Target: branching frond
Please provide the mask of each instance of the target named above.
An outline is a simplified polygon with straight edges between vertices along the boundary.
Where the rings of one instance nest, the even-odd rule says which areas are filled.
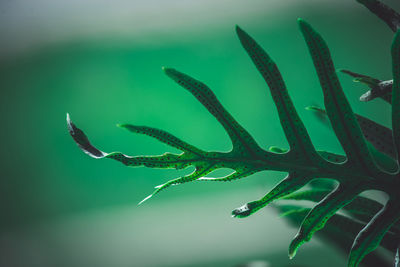
[[[359,81],[368,85],[372,89],[361,98],[366,101],[380,97],[392,104],[392,130],[353,112],[341,86],[327,45],[321,36],[305,20],[299,19],[298,23],[313,61],[323,93],[325,109],[313,106],[308,108],[323,118],[327,116],[336,135],[346,155],[316,150],[304,125],[295,108],[277,65],[268,54],[252,37],[239,27],[235,29],[243,47],[267,84],[278,113],[283,130],[289,145],[289,150],[271,146],[268,152],[259,146],[255,140],[245,128],[239,124],[223,106],[209,87],[202,82],[172,68],[163,68],[165,74],[189,92],[215,117],[224,129],[232,142],[232,149],[227,152],[204,151],[162,130],[149,127],[124,124],[118,126],[135,133],[147,135],[183,152],[179,154],[169,152],[155,156],[129,156],[119,152],[103,152],[91,144],[85,133],[76,126],[67,114],[68,129],[73,139],[85,153],[96,159],[109,158],[132,167],[168,168],[181,169],[191,166],[195,168],[191,174],[171,180],[156,187],[155,191],[140,203],[148,199],[171,186],[194,181],[224,182],[238,180],[264,170],[274,170],[288,173],[287,177],[270,190],[266,195],[255,201],[251,201],[233,211],[232,216],[240,218],[248,217],[277,199],[306,200],[318,202],[312,209],[291,207],[285,213],[286,217],[293,218],[300,224],[299,230],[289,246],[289,257],[294,257],[300,246],[311,239],[316,232],[324,227],[339,244],[354,239],[347,267],[355,267],[380,244],[394,252],[398,248],[399,238],[400,202],[398,196],[400,185],[399,159],[400,147],[400,30],[396,33],[392,47],[393,81],[384,81],[346,70],[341,71],[354,77]],[[358,0],[396,31],[400,24],[400,15],[379,1],[373,0]],[[311,190],[298,191],[316,178],[324,178],[336,181],[337,187],[333,189],[311,187]],[[384,205],[358,195],[367,190],[380,190],[387,194],[388,200]],[[206,177],[212,171],[228,167],[233,173],[223,177]],[[343,239],[333,237],[336,228],[340,229]],[[347,217],[336,214],[342,208]],[[376,258],[376,263],[382,259]]]

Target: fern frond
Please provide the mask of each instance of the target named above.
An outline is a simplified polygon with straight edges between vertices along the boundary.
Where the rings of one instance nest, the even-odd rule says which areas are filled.
[[[119,126],[134,133],[145,134],[182,151],[182,154],[166,153],[156,156],[129,156],[119,152],[103,152],[92,145],[84,132],[75,126],[67,114],[67,124],[72,138],[85,153],[96,159],[111,158],[131,167],[142,166],[153,168],[170,168],[181,169],[192,165],[195,170],[191,174],[171,180],[156,187],[155,191],[141,202],[146,200],[171,186],[194,181],[233,181],[263,170],[274,170],[288,173],[287,177],[280,182],[268,193],[258,200],[250,202],[231,212],[234,217],[242,218],[253,214],[273,201],[284,198],[289,199],[308,198],[313,201],[320,197],[319,202],[310,210],[301,209],[304,218],[299,230],[289,247],[289,256],[293,258],[299,247],[310,239],[332,219],[333,225],[340,225],[336,212],[343,207],[359,224],[353,232],[358,233],[351,250],[348,266],[355,267],[380,244],[386,245],[384,236],[393,237],[399,230],[397,222],[400,218],[400,204],[397,191],[400,185],[399,159],[400,147],[400,32],[396,33],[392,47],[393,74],[392,97],[392,121],[393,131],[359,115],[354,114],[340,85],[328,47],[322,37],[305,20],[299,19],[298,23],[311,55],[324,95],[325,110],[313,107],[309,108],[322,114],[326,114],[337,137],[346,155],[339,155],[329,152],[316,150],[294,106],[282,77],[274,61],[254,39],[238,26],[236,30],[241,43],[267,84],[278,112],[279,118],[289,145],[289,150],[272,147],[267,151],[260,147],[252,136],[233,117],[222,105],[208,86],[193,78],[172,68],[163,68],[165,74],[193,95],[218,121],[227,133],[232,143],[232,149],[227,152],[204,151],[162,130],[149,127],[124,124]],[[393,29],[399,26],[399,15],[378,1],[370,0],[358,0],[380,17]],[[324,178],[334,180],[339,184],[333,191],[321,191],[310,193],[294,193],[316,178]],[[367,208],[363,198],[359,196],[364,190],[384,190],[388,195],[389,199],[383,207],[372,201]],[[379,85],[382,81],[348,71],[344,71],[372,87]],[[218,168],[230,168],[234,172],[224,177],[204,177]],[[370,99],[378,96],[386,98],[389,93],[376,92],[371,92],[366,98]],[[361,222],[369,223],[361,230]],[[289,211],[288,215],[294,215],[296,211]]]

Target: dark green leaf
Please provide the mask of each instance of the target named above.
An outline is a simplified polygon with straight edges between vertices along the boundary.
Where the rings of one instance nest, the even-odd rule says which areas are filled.
[[[257,154],[261,149],[253,138],[231,115],[220,103],[213,92],[203,83],[193,78],[174,69],[168,68],[163,68],[164,71],[168,76],[195,96],[221,124],[231,138],[233,145],[233,151],[238,151],[242,154],[244,153]]]
[[[328,219],[334,215],[338,210],[352,201],[359,193],[363,191],[361,184],[348,185],[344,186],[340,184],[335,190],[330,193],[311,210],[302,223],[300,228],[294,239],[292,241],[289,247],[289,257],[292,258],[295,256],[298,249],[302,244],[310,240],[313,234],[317,231],[323,228]]]
[[[255,40],[239,27],[237,25],[236,29],[238,36],[242,45],[247,52],[260,73],[268,85],[275,104],[277,108],[281,124],[290,146],[290,153],[294,154],[296,158],[309,163],[309,164],[321,162],[321,159],[316,152],[305,127],[298,114],[293,104],[287,91],[286,86],[276,65],[266,52],[257,44]]]
[[[360,170],[375,173],[377,172],[377,168],[367,146],[363,135],[350,106],[344,94],[338,79],[330,54],[329,50],[325,42],[322,38],[308,23],[301,19],[298,19],[299,25],[309,49],[311,55],[324,93],[324,99],[326,110],[332,126],[342,146],[346,153],[349,163],[357,165]]]
[[[392,30],[392,31],[396,32],[397,30],[400,26],[400,15],[395,11],[386,5],[381,2],[377,0],[357,0],[357,1],[365,6],[373,13],[385,22]]]
[[[232,216],[236,217],[241,218],[247,217],[253,214],[273,201],[283,197],[299,189],[308,183],[312,178],[309,177],[309,174],[294,172],[288,174],[288,176],[277,185],[267,194],[259,200],[250,202],[232,211]]]
[[[393,224],[400,219],[400,206],[397,198],[396,200],[389,200],[386,204],[360,232],[355,239],[353,244],[349,258],[348,265],[350,267],[356,267],[362,260],[366,255],[376,249],[379,245],[384,236]],[[396,245],[397,248],[398,241]]]
[[[187,143],[167,132],[162,130],[150,127],[144,126],[138,126],[127,124],[122,124],[117,126],[124,128],[134,133],[144,134],[159,140],[159,141],[185,152],[199,155],[203,155],[207,152],[205,152]]]

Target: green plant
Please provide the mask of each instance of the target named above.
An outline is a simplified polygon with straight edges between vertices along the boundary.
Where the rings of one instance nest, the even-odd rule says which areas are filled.
[[[400,181],[398,153],[400,153],[400,30],[395,35],[392,47],[393,81],[383,81],[345,70],[341,70],[371,87],[370,91],[360,98],[365,101],[380,97],[392,104],[392,130],[361,116],[354,114],[343,92],[326,43],[318,33],[304,20],[298,19],[299,26],[307,44],[317,72],[323,92],[326,111],[317,107],[308,107],[319,114],[327,115],[332,127],[346,154],[345,156],[315,149],[305,128],[292,103],[278,68],[266,52],[244,31],[239,27],[235,28],[241,43],[267,83],[279,114],[279,118],[290,147],[288,151],[275,147],[267,151],[260,147],[253,138],[224,108],[213,93],[205,84],[174,69],[163,67],[164,73],[195,96],[222,125],[232,141],[232,150],[228,152],[207,152],[191,145],[164,131],[150,127],[125,124],[118,126],[135,133],[148,135],[182,151],[181,154],[166,153],[158,156],[143,156],[131,157],[118,152],[107,153],[99,150],[92,145],[84,133],[66,115],[70,134],[83,151],[94,158],[111,158],[129,166],[144,166],[152,168],[170,168],[181,169],[191,165],[195,167],[194,172],[186,176],[171,180],[164,184],[157,186],[155,191],[141,202],[146,200],[171,186],[194,181],[226,182],[240,179],[263,170],[274,170],[288,173],[287,177],[262,198],[239,207],[232,212],[233,216],[243,218],[253,214],[273,201],[281,198],[319,202],[310,211],[298,205],[278,208],[293,221],[302,222],[299,230],[289,246],[289,257],[294,257],[299,247],[306,242],[331,219],[326,229],[332,226],[342,230],[342,235],[352,239],[356,236],[349,255],[348,266],[357,266],[365,256],[381,245],[393,251],[397,250],[400,225],[396,223],[400,218],[400,202],[398,194],[400,187]],[[400,15],[385,5],[376,0],[358,0],[388,24],[394,32],[400,25]],[[324,178],[336,180],[339,186],[329,190],[325,187],[317,187],[304,191],[297,191],[316,178]],[[371,189],[380,190],[388,195],[388,200],[384,206],[371,199],[359,196],[363,192]],[[235,170],[232,174],[219,178],[204,177],[209,173],[220,168],[229,168]],[[336,214],[341,207],[347,212],[347,216]]]

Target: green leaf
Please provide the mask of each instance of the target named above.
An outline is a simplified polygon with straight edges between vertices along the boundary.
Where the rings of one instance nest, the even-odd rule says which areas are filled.
[[[341,163],[345,161],[346,159],[346,157],[344,156],[329,152],[325,151],[317,151],[318,154],[324,159],[330,162],[339,163]],[[273,152],[283,154],[281,153],[285,153],[289,150],[287,150],[276,146],[272,146],[268,149]]]
[[[144,126],[136,126],[128,124],[120,124],[119,127],[124,128],[134,133],[144,134],[154,138],[168,145],[176,148],[182,151],[189,153],[200,155],[205,155],[203,154],[207,153],[187,143],[167,132],[162,130],[150,127]]]
[[[329,243],[333,244],[345,254],[347,254],[351,247],[354,238],[357,234],[365,225],[339,214],[334,214],[330,219],[323,229],[322,229],[317,233],[317,237],[324,239],[325,243]],[[303,218],[306,216],[310,209],[301,208],[300,206],[279,205],[277,208],[281,214],[285,214],[285,218],[290,222],[296,226],[300,225]],[[380,266],[378,267],[392,266],[391,262],[389,263],[386,258],[377,253],[368,254],[363,266],[375,267]],[[397,245],[397,240],[394,234],[388,233],[380,245],[388,250],[393,251],[394,245]]]
[[[256,201],[250,202],[232,211],[232,217],[244,218],[249,216],[253,214],[273,201],[283,197],[301,188],[305,185],[312,179],[309,174],[296,172],[292,172],[277,185],[267,194],[262,198]]]
[[[169,168],[182,169],[198,161],[204,160],[205,154],[184,153],[180,154],[164,153],[163,155],[155,156],[140,156],[132,157],[119,152],[114,152],[108,153],[101,151],[92,145],[84,132],[75,125],[70,119],[69,115],[67,115],[67,122],[69,131],[74,140],[81,149],[87,154],[96,159],[104,158],[108,158],[116,160],[130,167],[143,166],[154,168]],[[183,145],[186,144],[177,138],[165,132],[166,133],[164,141],[165,143],[168,138]],[[199,149],[194,151],[200,151]]]
[[[289,257],[292,258],[295,256],[298,249],[302,244],[310,240],[313,234],[317,231],[323,228],[328,219],[334,215],[338,210],[352,201],[359,193],[363,191],[363,186],[360,184],[348,185],[344,186],[340,184],[337,188],[329,194],[311,210],[304,220],[298,232],[292,241],[289,247]]]
[[[330,162],[337,163],[341,163],[345,162],[346,158],[345,156],[340,155],[333,153],[325,151],[318,151],[319,155],[320,155],[326,160]]]
[[[332,190],[318,189],[314,189],[310,190],[298,191],[284,197],[281,199],[290,200],[306,200],[310,201],[317,202],[321,201],[325,196],[329,194]]]
[[[379,211],[367,225],[366,227],[362,229],[355,239],[352,247],[348,262],[348,267],[356,267],[363,259],[366,255],[376,249],[379,245],[384,236],[393,224],[400,219],[400,207],[398,199],[394,199],[388,201],[384,207]],[[398,243],[397,241],[396,247]]]
[[[365,6],[373,13],[386,23],[392,30],[392,31],[396,32],[397,30],[400,26],[400,15],[395,11],[386,5],[379,1],[375,0],[357,0],[357,1]]]
[[[362,196],[358,196],[345,206],[342,208],[346,211],[352,216],[357,219],[364,222],[368,222],[383,206],[383,205],[376,201]],[[307,190],[293,193],[283,198],[289,200],[306,200],[316,202],[320,202],[331,190],[317,189]]]
[[[317,72],[324,95],[324,99],[326,110],[332,126],[347,156],[349,164],[357,165],[362,172],[370,172],[375,173],[379,172],[370,153],[360,128],[339,82],[330,54],[329,50],[325,42],[322,38],[308,23],[299,18],[299,26],[307,44]]]
[[[394,149],[394,145],[393,140],[392,131],[388,128],[367,118],[357,114],[357,119],[365,137],[377,150],[391,157],[391,158],[395,158],[396,156]]]
[[[206,175],[216,169],[215,164],[204,163],[201,165],[197,164],[196,167],[195,171],[188,175],[171,180],[164,184],[157,186],[156,185],[156,190],[150,195],[141,201],[140,201],[138,205],[142,204],[144,202],[157,194],[171,186],[185,183],[197,180],[197,179]]]
[[[172,79],[195,96],[207,109],[220,123],[224,128],[228,134],[233,144],[233,151],[237,151],[241,154],[247,153],[255,155],[261,151],[261,149],[253,138],[231,115],[220,103],[213,92],[203,83],[193,78],[174,69],[168,68],[163,68],[164,72]]]
[[[317,154],[305,127],[299,116],[293,104],[287,91],[286,86],[276,65],[266,52],[256,43],[257,42],[238,26],[237,25],[236,31],[242,45],[252,60],[258,70],[268,85],[275,104],[277,108],[281,124],[287,139],[290,146],[290,150],[289,153],[293,154],[295,158],[309,163],[309,164],[321,162],[321,158]]]
[[[202,177],[196,180],[200,181],[204,181],[221,182],[229,182],[243,178],[251,175],[261,170],[256,169],[242,168],[241,168],[237,168],[236,171],[230,174],[223,177],[216,177],[218,178],[212,177]]]
[[[380,203],[372,199],[360,196],[358,196],[353,200],[342,208],[347,214],[356,219],[362,222],[368,223],[374,216],[376,214],[382,209],[383,205]],[[306,200],[315,202],[319,202],[331,191],[322,189],[314,189],[312,190],[307,190],[296,192],[282,198],[282,199],[293,200]],[[397,233],[400,233],[400,224],[397,223],[392,226],[394,231]]]
[[[195,166],[195,171],[188,175],[171,180],[155,188],[158,188],[150,195],[143,200],[139,204],[171,186],[199,180],[230,181],[243,178],[261,170],[266,167],[259,168],[250,164],[244,164],[237,160],[233,160],[231,153],[209,152],[205,152],[183,141],[169,133],[159,129],[143,126],[136,126],[125,124],[119,126],[133,132],[147,135],[157,139],[162,142],[179,149],[185,152],[179,154],[167,153],[157,156],[129,156],[119,152],[114,152],[108,153],[101,151],[92,145],[83,131],[77,127],[70,119],[69,115],[67,115],[67,122],[69,131],[74,140],[85,153],[96,159],[107,158],[113,159],[122,163],[127,166],[134,167],[143,166],[153,168],[165,168],[182,169],[191,166]],[[209,178],[203,177],[217,168],[230,168],[236,171],[227,177],[215,178]]]

